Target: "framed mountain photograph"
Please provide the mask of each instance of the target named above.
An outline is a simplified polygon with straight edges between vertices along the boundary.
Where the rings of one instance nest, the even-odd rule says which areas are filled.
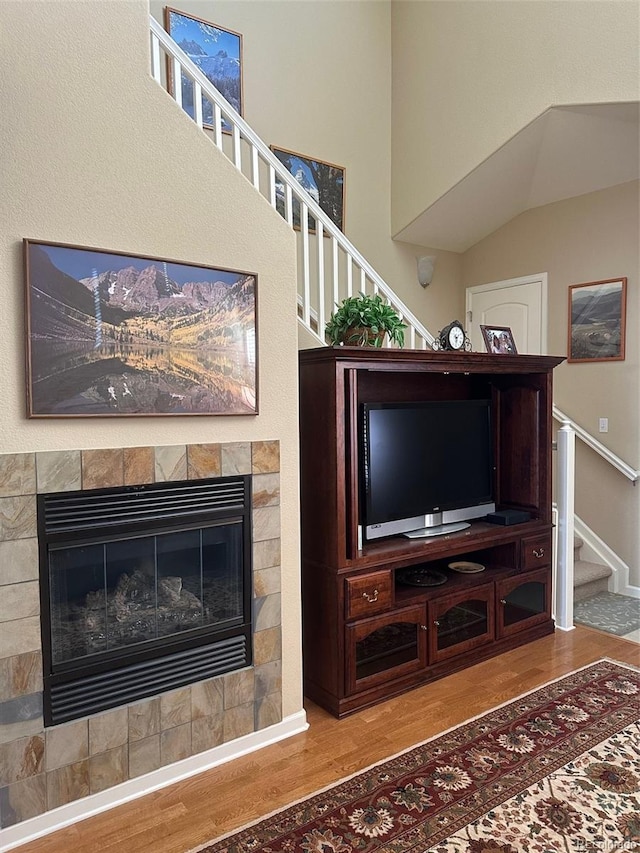
[[[618,278],[573,285],[569,287],[568,362],[588,362],[625,360],[626,292],[627,278]]]
[[[107,250],[24,239],[23,243],[26,281],[27,417],[68,417],[166,415],[257,415],[257,357],[256,296],[257,278],[255,274]]]
[[[272,152],[298,182],[307,191],[340,230],[344,231],[344,207],[345,169],[334,164],[305,156],[295,152],[270,146]],[[278,211],[284,216],[285,195],[284,182],[276,177],[276,203]],[[293,199],[293,223],[295,228],[300,228],[300,206],[296,199]],[[309,229],[315,231],[315,219],[309,215]]]
[[[229,102],[239,114],[243,115],[242,42],[241,34],[172,8],[165,6],[165,29],[173,39],[212,84]],[[182,106],[193,119],[195,114],[193,84],[186,76],[182,75]],[[202,104],[204,126],[213,130],[213,103],[203,95]],[[171,93],[175,86],[170,68],[168,78]],[[223,132],[230,132],[230,125],[223,119],[222,128]]]

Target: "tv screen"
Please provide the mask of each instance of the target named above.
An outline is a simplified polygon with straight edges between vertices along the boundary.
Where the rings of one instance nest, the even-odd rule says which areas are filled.
[[[462,400],[409,403],[388,403],[362,404],[362,454],[361,458],[363,523],[366,538],[405,532],[419,526],[476,517],[493,511],[493,449],[490,400]],[[423,516],[437,516],[432,520],[421,521]],[[401,522],[399,526],[389,522]]]

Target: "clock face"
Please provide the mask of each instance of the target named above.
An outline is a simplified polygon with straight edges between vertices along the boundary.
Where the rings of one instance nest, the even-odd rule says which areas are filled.
[[[449,330],[448,337],[449,344],[453,350],[457,350],[462,348],[464,344],[464,331],[460,327],[456,325]]]

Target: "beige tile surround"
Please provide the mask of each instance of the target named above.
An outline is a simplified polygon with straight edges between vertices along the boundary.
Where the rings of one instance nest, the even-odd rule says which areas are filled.
[[[4,828],[281,721],[282,717],[281,667],[282,653],[280,602],[280,488],[279,442],[261,441],[0,455],[0,828]],[[234,475],[253,474],[253,666],[85,718],[45,729],[42,714],[42,657],[38,587],[38,549],[35,495],[42,493]]]

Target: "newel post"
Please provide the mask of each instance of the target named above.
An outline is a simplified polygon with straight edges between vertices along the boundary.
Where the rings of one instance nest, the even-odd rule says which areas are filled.
[[[563,422],[557,434],[558,461],[557,472],[557,494],[558,524],[555,596],[555,609],[556,627],[562,630],[573,630],[574,564],[574,525],[575,503],[575,432],[569,422]]]

